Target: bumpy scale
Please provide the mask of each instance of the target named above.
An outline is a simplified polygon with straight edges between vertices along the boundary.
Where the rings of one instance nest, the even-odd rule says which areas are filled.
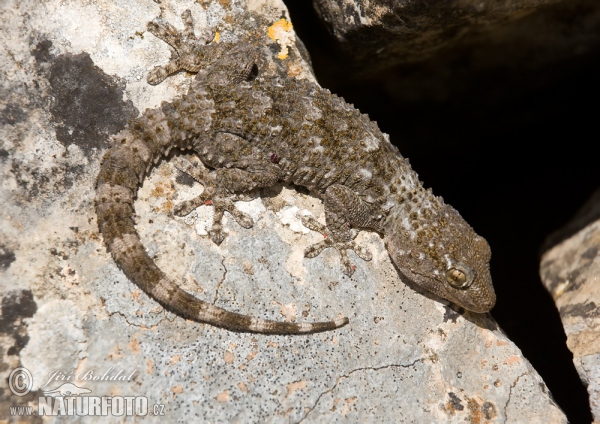
[[[100,232],[115,261],[130,279],[165,308],[186,318],[237,331],[286,334],[311,333],[337,328],[348,323],[347,318],[315,323],[292,323],[263,320],[231,312],[200,300],[181,289],[158,268],[146,252],[134,227],[133,204],[139,185],[153,164],[173,148],[192,149],[205,167],[194,167],[179,157],[176,165],[206,187],[199,197],[178,206],[176,213],[183,215],[206,203],[213,203],[215,214],[210,236],[219,245],[225,236],[220,223],[226,210],[245,229],[253,225],[252,219],[236,208],[233,202],[244,198],[245,193],[283,181],[306,187],[325,202],[326,227],[311,218],[303,219],[306,227],[327,235],[323,241],[306,249],[305,256],[315,258],[324,248],[333,247],[340,253],[344,274],[351,275],[354,271],[346,252],[353,249],[363,260],[371,260],[371,252],[355,243],[355,228],[373,229],[383,234],[387,250],[400,272],[421,287],[470,311],[485,313],[494,306],[495,296],[489,270],[490,250],[486,241],[475,233],[454,209],[422,187],[415,172],[375,124],[342,99],[309,81],[252,76],[258,56],[256,48],[245,44],[210,43],[195,38],[190,10],[182,14],[186,29],[179,31],[161,20],[148,23],[148,30],[174,48],[179,55],[166,66],[155,68],[148,76],[149,84],[158,84],[169,75],[182,69],[198,73],[188,93],[170,103],[164,102],[159,108],[146,111],[113,139],[113,146],[104,156],[97,182],[96,207]]]

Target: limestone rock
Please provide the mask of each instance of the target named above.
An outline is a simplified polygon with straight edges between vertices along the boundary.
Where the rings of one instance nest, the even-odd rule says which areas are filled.
[[[168,216],[175,204],[202,189],[181,176],[167,159],[157,166],[141,188],[136,205],[139,231],[145,246],[164,271],[196,296],[235,311],[265,318],[295,321],[321,320],[344,314],[351,323],[338,331],[297,337],[241,334],[187,321],[165,311],[127,280],[106,252],[96,226],[93,203],[94,181],[109,137],[140,112],[185,91],[192,77],[182,73],[153,88],[144,81],[149,68],[168,60],[169,48],[144,30],[147,22],[160,14],[176,25],[183,9],[190,8],[201,29],[214,26],[223,39],[235,39],[242,31],[255,32],[269,42],[263,46],[265,72],[312,78],[300,44],[291,30],[286,8],[277,0],[175,2],[131,1],[106,2],[64,1],[27,2],[4,1],[0,34],[2,71],[0,173],[0,268],[1,318],[0,417],[9,418],[11,406],[32,406],[36,411],[45,391],[78,387],[80,398],[114,396],[115,404],[133,395],[148,402],[147,419],[156,422],[201,420],[215,422],[431,421],[566,422],[540,377],[489,315],[466,314],[421,294],[399,279],[378,234],[364,232],[358,237],[373,250],[373,261],[364,262],[353,256],[357,269],[352,278],[344,277],[334,252],[325,252],[316,259],[304,259],[302,250],[320,236],[301,227],[297,214],[306,211],[323,220],[321,201],[285,186],[240,206],[256,220],[253,229],[243,229],[230,219],[224,224],[229,236],[221,246],[215,246],[204,233],[212,212],[208,206],[183,219]],[[26,396],[14,396],[10,384],[13,369],[25,367],[32,377],[31,391]],[[81,421],[95,422],[95,417],[81,417]]]
[[[596,220],[583,228],[570,237],[556,245],[544,254],[541,261],[540,272],[543,283],[552,296],[558,309],[567,337],[567,345],[573,354],[573,361],[578,372],[589,393],[591,411],[596,421],[600,421],[600,254],[600,220]],[[567,229],[577,228],[583,219],[595,216],[593,211],[598,209],[598,196],[596,195],[591,199],[596,201],[587,204],[573,221],[566,226]]]

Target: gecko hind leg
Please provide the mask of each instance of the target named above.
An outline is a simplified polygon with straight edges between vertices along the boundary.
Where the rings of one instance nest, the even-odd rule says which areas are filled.
[[[305,257],[310,258],[316,257],[324,250],[331,247],[335,248],[339,253],[343,273],[350,277],[354,272],[355,268],[348,257],[347,251],[352,250],[363,260],[368,261],[372,260],[372,254],[367,248],[355,242],[356,232],[350,226],[373,228],[377,230],[382,230],[380,222],[381,218],[372,209],[370,205],[363,201],[347,187],[338,185],[328,187],[323,198],[324,202],[327,226],[322,225],[311,216],[302,217],[303,225],[312,230],[323,234],[326,238],[320,242],[307,247],[304,253]]]
[[[177,169],[189,175],[195,180],[204,186],[204,190],[199,196],[183,202],[176,206],[173,213],[178,216],[184,216],[190,213],[199,206],[206,205],[212,205],[214,208],[214,218],[209,232],[211,239],[215,244],[220,245],[226,236],[222,226],[222,220],[224,216],[224,212],[227,211],[239,225],[245,228],[251,228],[253,225],[253,219],[247,214],[241,211],[234,205],[233,201],[244,201],[251,200],[250,196],[231,193],[224,189],[218,187],[217,178],[217,171],[210,171],[202,165],[196,167],[190,162],[180,157],[174,158],[174,164]]]
[[[177,169],[189,175],[204,186],[204,191],[199,196],[183,202],[174,208],[174,215],[183,216],[188,214],[201,205],[213,205],[215,214],[211,228],[209,232],[211,239],[215,244],[220,245],[226,236],[222,226],[222,220],[226,210],[239,225],[245,228],[251,228],[254,223],[252,217],[236,208],[234,201],[248,201],[256,197],[247,194],[256,188],[269,186],[277,182],[277,175],[267,171],[259,172],[252,172],[235,168],[225,169],[218,169],[214,171],[210,171],[203,166],[196,167],[185,159],[179,157],[174,159],[174,164]]]

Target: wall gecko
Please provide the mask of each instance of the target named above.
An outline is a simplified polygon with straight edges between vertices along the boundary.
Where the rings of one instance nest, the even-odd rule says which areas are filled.
[[[407,161],[373,122],[339,97],[309,81],[292,78],[269,77],[256,73],[258,50],[250,44],[211,43],[195,37],[191,13],[188,9],[181,15],[186,27],[181,32],[162,20],[150,22],[147,30],[176,49],[177,56],[166,65],[157,67],[148,74],[148,82],[154,86],[179,69],[197,73],[188,93],[155,109],[147,110],[112,139],[113,146],[105,153],[97,180],[96,208],[99,228],[108,251],[129,279],[168,310],[186,318],[235,331],[284,334],[311,333],[338,328],[348,323],[347,317],[317,323],[295,323],[264,320],[228,311],[201,300],[183,290],[159,269],[145,251],[134,225],[134,202],[139,186],[153,165],[173,148],[193,150],[204,166],[196,167],[178,157],[178,166],[206,187],[200,196],[177,206],[175,212],[183,216],[202,204],[212,204],[215,211],[210,238],[219,245],[225,238],[221,223],[225,210],[244,228],[254,225],[251,217],[237,209],[233,202],[242,199],[250,191],[283,182],[305,187],[324,202],[326,226],[309,217],[303,218],[304,226],[327,235],[324,240],[305,249],[305,257],[313,258],[330,246],[339,252],[344,274],[351,276],[354,270],[346,251],[353,250],[362,259],[371,260],[371,253],[354,241],[356,228],[371,229],[383,235],[386,247],[399,272],[419,286],[470,311],[484,313],[492,308],[496,300],[489,270],[490,248],[452,207],[423,187]]]

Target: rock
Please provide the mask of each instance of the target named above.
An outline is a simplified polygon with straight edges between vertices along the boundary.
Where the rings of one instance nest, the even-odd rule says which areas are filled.
[[[314,0],[314,5],[319,15],[341,45],[342,53],[334,60],[347,62],[344,67],[354,71],[334,76],[333,81],[340,86],[357,80],[378,82],[399,102],[429,105],[433,102],[454,102],[461,96],[491,107],[509,99],[517,93],[532,91],[549,85],[585,67],[595,58],[600,47],[600,4],[594,0],[513,0],[504,2],[471,0],[436,1],[382,0]],[[479,107],[474,106],[473,114]]]
[[[511,37],[519,37],[522,43],[539,43],[550,35],[550,29],[543,26],[556,21],[555,15],[561,3],[577,4],[568,7],[572,14],[578,9],[585,9],[589,13],[594,3],[587,1],[566,2],[558,0],[512,0],[507,2],[464,0],[456,0],[443,2],[396,0],[315,0],[313,3],[319,15],[346,50],[367,66],[382,61],[387,65],[420,61],[438,54],[440,50],[458,44],[476,44],[488,37],[495,37],[500,43]],[[572,34],[562,34],[563,40],[572,44]],[[525,23],[535,23],[537,28],[524,29]],[[570,16],[562,16],[559,22],[566,23]],[[587,34],[594,34],[593,29],[587,28]],[[497,56],[507,52],[503,51],[496,51]]]
[[[567,336],[567,345],[573,354],[573,361],[580,377],[588,390],[591,410],[596,422],[600,420],[600,284],[598,277],[600,273],[600,220],[596,220],[577,232],[569,238],[557,244],[543,255],[540,268],[540,274],[544,285],[555,301]],[[565,227],[567,231],[577,228],[582,221],[594,215],[594,211],[598,210],[598,197],[597,192],[576,217]],[[566,232],[557,232],[560,236]]]
[[[212,212],[208,206],[183,219],[168,216],[174,205],[202,189],[183,178],[167,159],[155,168],[140,190],[136,206],[138,230],[147,249],[165,272],[196,296],[235,311],[259,317],[293,321],[323,320],[343,314],[350,317],[350,324],[338,331],[297,337],[241,334],[187,321],[163,310],[122,275],[106,251],[94,220],[94,183],[109,135],[120,130],[131,117],[185,91],[192,77],[182,73],[153,88],[144,81],[149,68],[168,60],[170,49],[145,31],[146,23],[161,13],[156,2],[51,2],[5,2],[0,34],[3,75],[0,114],[3,123],[0,154],[2,217],[0,224],[0,267],[1,319],[0,416],[9,417],[13,406],[61,405],[43,392],[81,394],[77,399],[113,395],[113,408],[133,397],[158,421],[285,422],[410,420],[425,421],[511,421],[566,422],[540,377],[489,315],[468,314],[422,295],[399,279],[378,234],[364,232],[358,237],[373,250],[373,261],[364,262],[353,256],[357,269],[352,278],[344,277],[334,252],[325,252],[316,259],[304,259],[302,250],[320,237],[301,226],[297,214],[307,211],[323,221],[321,200],[284,186],[264,193],[262,198],[238,205],[256,220],[253,229],[243,229],[230,219],[224,224],[229,236],[221,246],[214,245],[204,233]],[[312,79],[300,41],[294,37],[285,6],[278,0],[225,1],[161,2],[164,17],[181,28],[180,13],[190,7],[200,30],[215,26],[223,40],[254,32],[264,41],[262,71]],[[17,396],[10,390],[31,381],[28,395]],[[21,366],[28,370],[32,379],[18,379],[12,371]]]
[[[315,0],[313,4],[321,17],[328,25],[334,35],[344,46],[360,56],[368,51],[401,62],[408,62],[425,58],[430,56],[443,47],[456,42],[462,38],[491,25],[517,20],[533,12],[537,7],[554,2],[550,0],[516,0],[505,2],[483,1],[455,1],[440,2],[397,0]]]

